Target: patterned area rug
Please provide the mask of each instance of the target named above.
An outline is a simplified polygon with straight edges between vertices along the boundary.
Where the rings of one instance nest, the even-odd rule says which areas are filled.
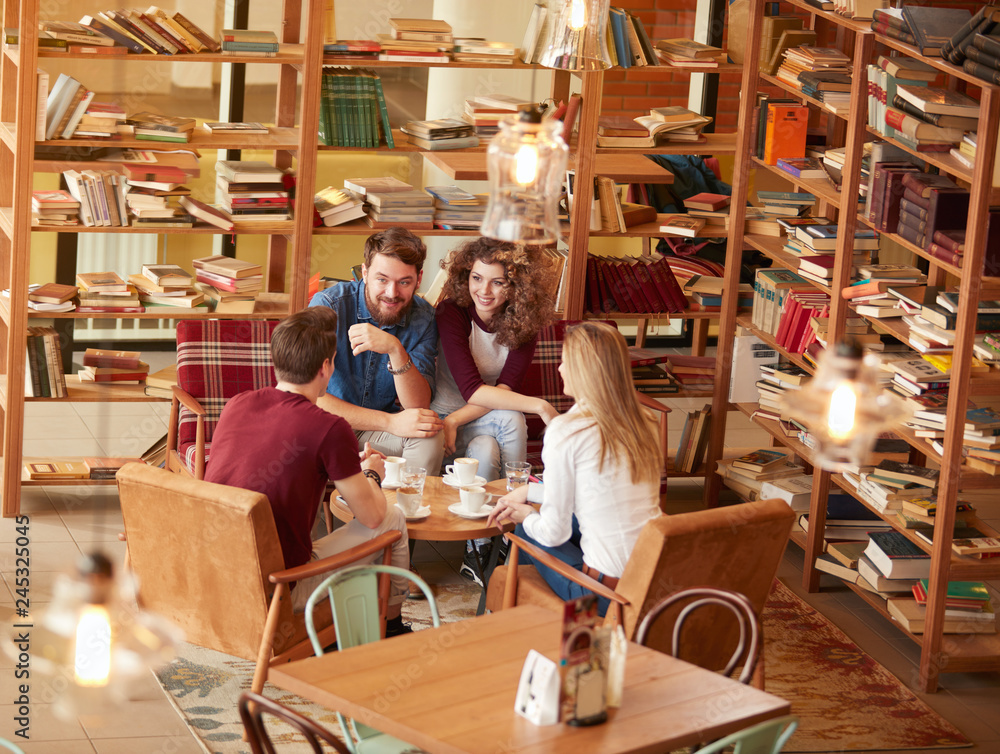
[[[800,717],[800,726],[786,747],[785,752],[836,752],[971,747],[969,740],[909,691],[907,687],[865,653],[829,621],[776,580],[764,613],[766,691],[792,701],[792,712]],[[223,754],[249,754],[249,747],[244,743],[236,705],[237,697],[250,686],[254,663],[190,645],[183,645],[178,659],[159,673],[159,680],[208,752]],[[434,587],[443,622],[450,622],[474,616],[479,590],[472,585],[459,584]],[[340,730],[334,713],[267,683],[264,694],[317,720],[334,732]],[[273,737],[282,752],[306,752],[312,749],[287,726],[272,720]],[[432,625],[425,601],[408,600],[403,615],[417,631]]]

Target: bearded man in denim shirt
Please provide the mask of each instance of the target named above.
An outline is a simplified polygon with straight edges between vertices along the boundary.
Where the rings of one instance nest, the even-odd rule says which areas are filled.
[[[430,475],[439,475],[443,453],[443,422],[429,407],[434,388],[437,333],[434,308],[415,294],[420,284],[427,248],[417,236],[404,228],[389,228],[366,239],[361,281],[343,282],[317,293],[309,306],[328,306],[338,313],[338,341],[346,346],[338,348],[326,394],[319,399],[318,406],[349,421],[362,448],[365,442],[385,454],[403,456],[412,465],[425,467]]]

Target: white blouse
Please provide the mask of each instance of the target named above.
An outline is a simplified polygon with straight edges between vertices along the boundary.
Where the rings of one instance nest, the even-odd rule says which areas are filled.
[[[565,543],[571,535],[573,513],[577,516],[581,532],[581,547],[585,564],[610,577],[621,577],[641,530],[648,521],[661,515],[659,504],[659,480],[632,484],[627,466],[606,458],[604,469],[600,469],[600,441],[596,425],[574,406],[569,412],[553,420],[546,430],[542,457],[545,469],[544,484],[529,484],[529,501],[542,503],[540,511],[530,515],[523,521],[525,531],[541,545],[552,547]]]

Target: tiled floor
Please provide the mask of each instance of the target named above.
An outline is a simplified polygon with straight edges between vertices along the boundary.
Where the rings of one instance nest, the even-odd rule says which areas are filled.
[[[30,754],[143,754],[150,752],[185,754],[202,750],[151,675],[136,688],[132,702],[101,720],[58,721],[44,689],[32,689],[32,738],[22,746]],[[122,521],[113,487],[25,488],[21,510],[31,518],[31,602],[40,610],[51,600],[52,583],[58,571],[70,567],[79,555],[100,548],[120,563],[125,547],[116,540]],[[167,403],[83,404],[29,402],[25,436],[25,455],[137,455],[164,432]],[[919,658],[918,647],[832,577],[825,577],[823,592],[808,595],[800,588],[802,552],[790,545],[779,573],[790,588],[834,621],[864,649],[906,683],[912,684]],[[919,696],[977,743],[973,752],[1000,752],[1000,673],[944,674],[939,693]],[[419,542],[414,559],[425,578],[432,582],[456,579],[462,543],[434,547]],[[13,615],[13,543],[17,536],[12,519],[0,519],[0,611],[5,627]],[[15,693],[14,663],[0,654],[0,736],[12,737]],[[768,445],[765,435],[740,414],[730,414],[727,445],[734,449]],[[670,512],[695,509],[701,505],[701,480],[674,480],[670,490]],[[1000,499],[978,499],[979,512],[995,526],[1000,526]],[[700,408],[705,398],[670,402],[676,410]],[[672,421],[671,444],[677,444],[681,420]],[[171,355],[149,355],[162,358],[165,364]]]

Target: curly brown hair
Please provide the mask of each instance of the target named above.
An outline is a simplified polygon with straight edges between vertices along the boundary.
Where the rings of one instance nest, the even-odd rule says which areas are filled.
[[[506,271],[505,276],[510,289],[504,309],[490,324],[499,344],[513,350],[525,345],[552,319],[554,303],[552,293],[553,266],[540,247],[528,247],[481,237],[467,242],[453,250],[440,265],[449,273],[442,292],[442,298],[451,298],[459,307],[468,307],[472,302],[469,286],[470,271],[476,260],[488,265],[502,264]]]

